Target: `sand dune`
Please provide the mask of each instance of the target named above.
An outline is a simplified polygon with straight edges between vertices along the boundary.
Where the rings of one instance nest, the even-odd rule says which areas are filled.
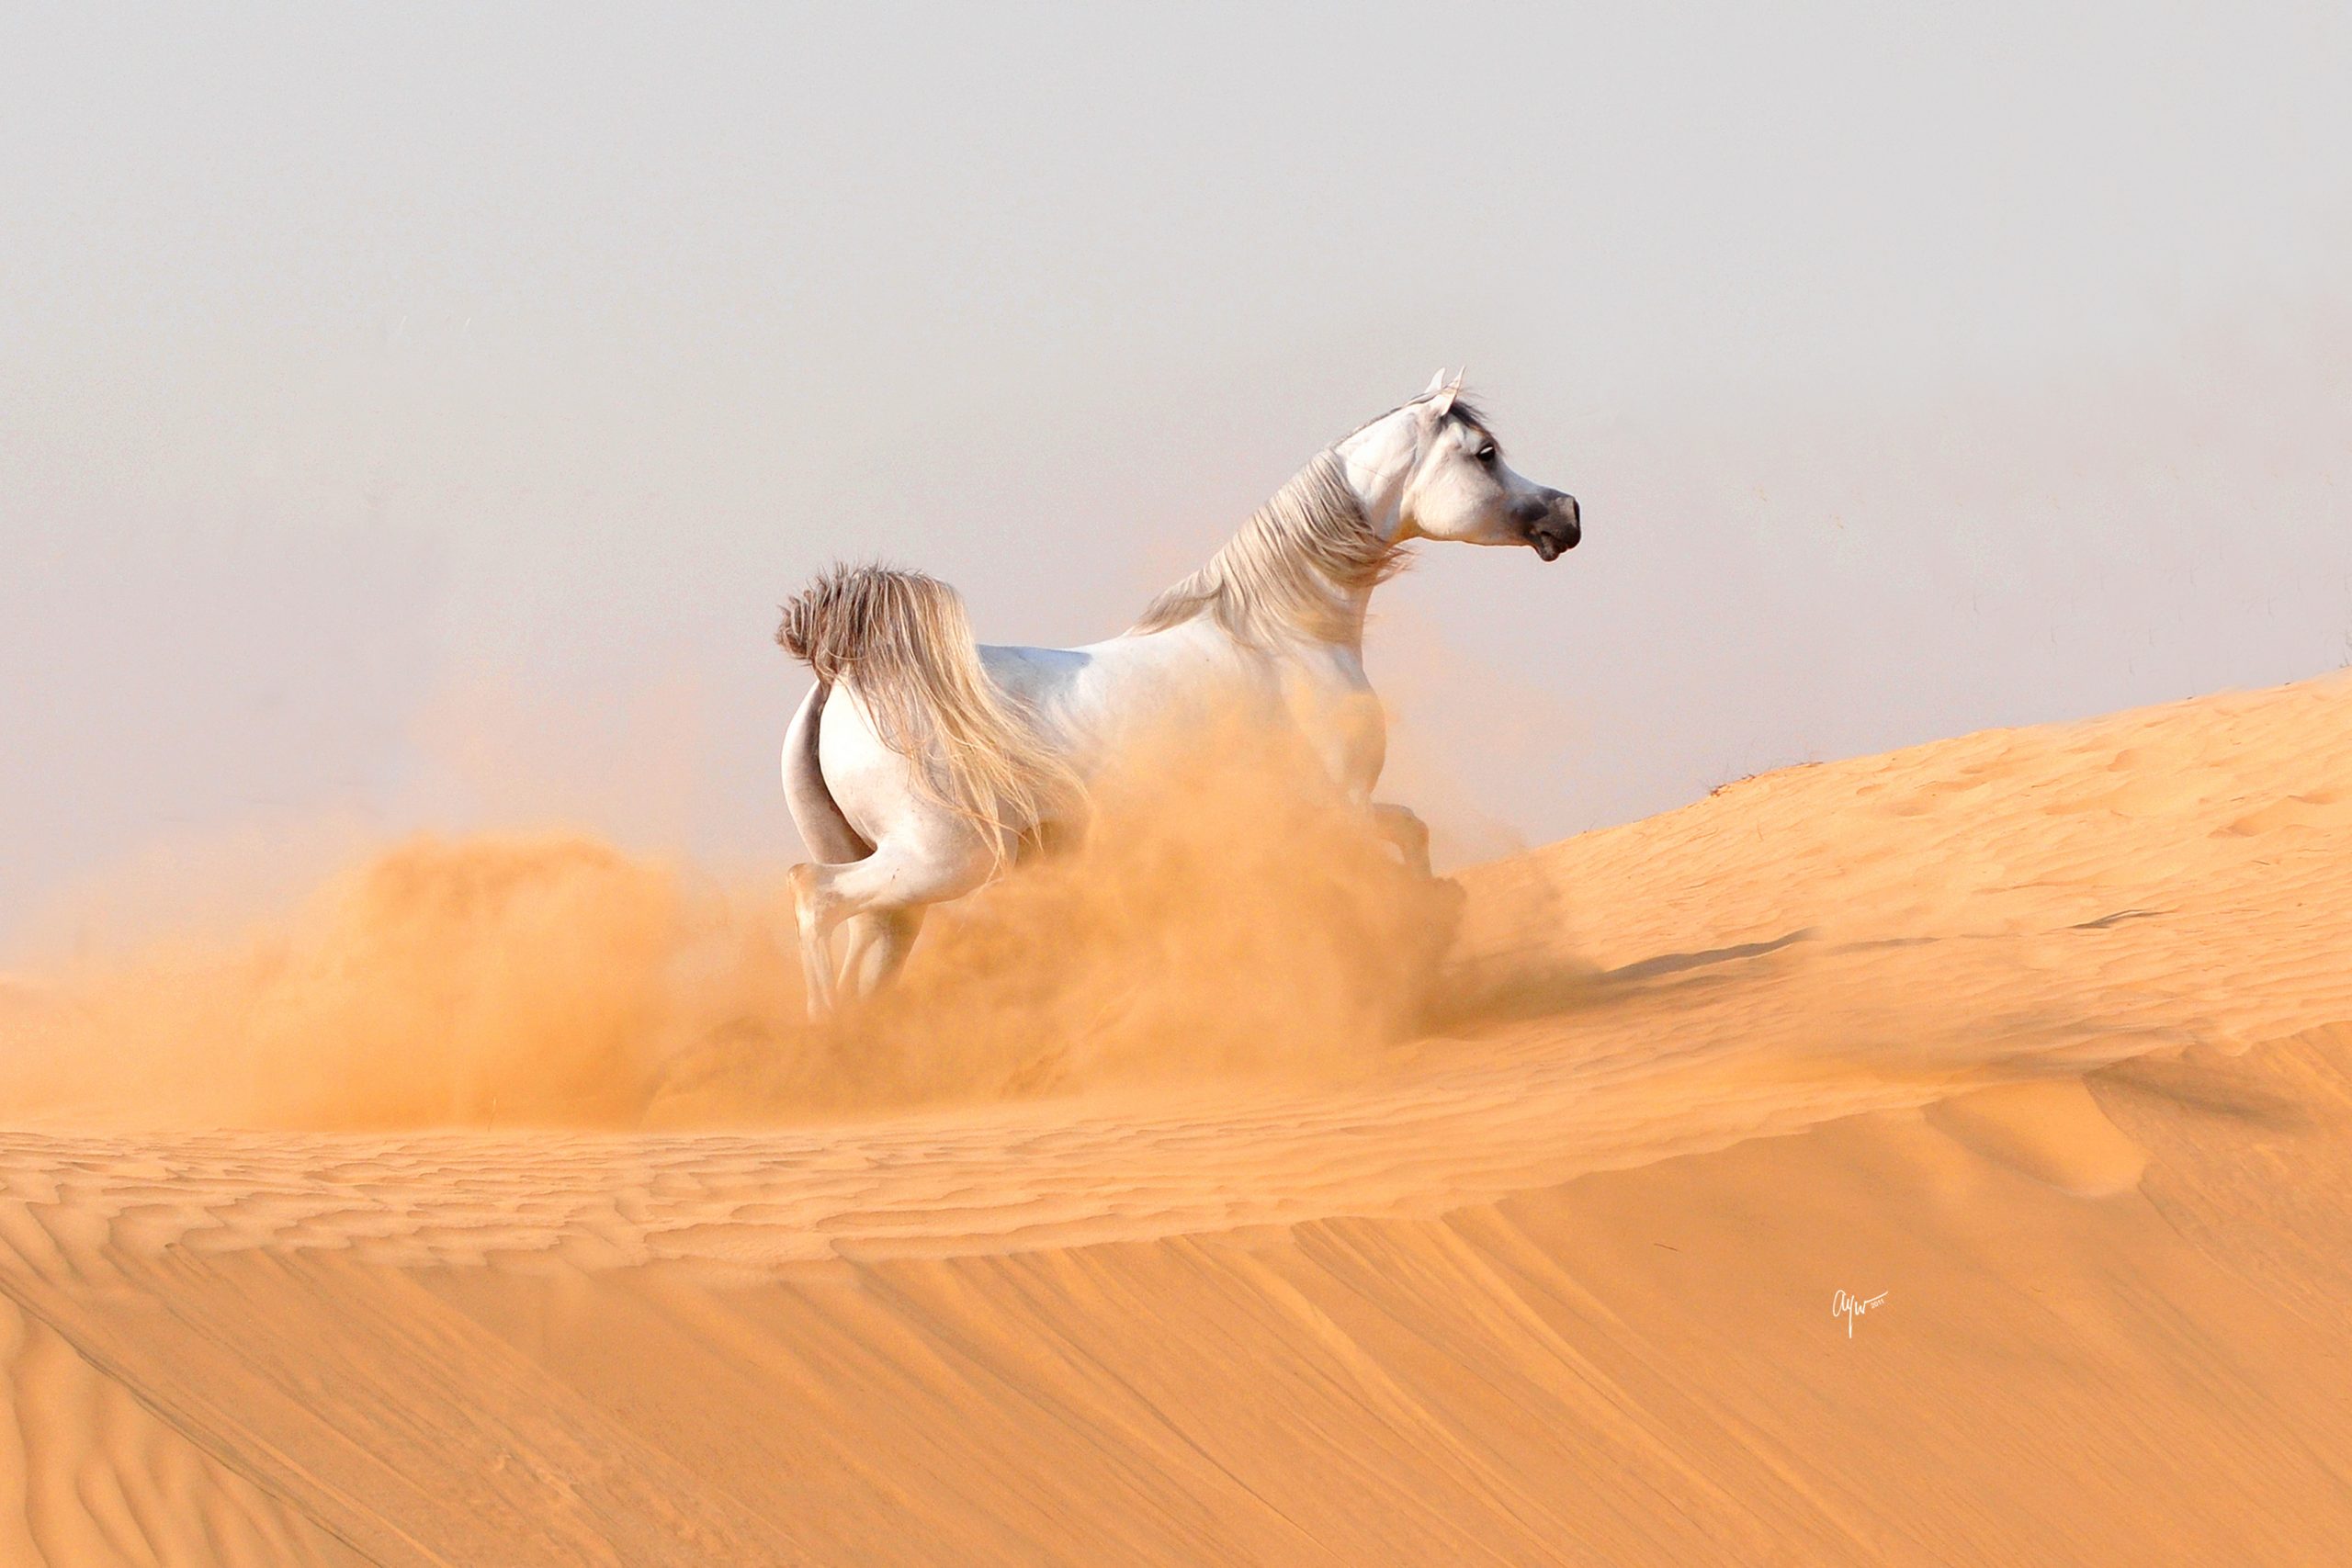
[[[916,1104],[771,1127],[696,1128],[692,1088],[656,1104],[645,1131],[150,1132],[48,1120],[0,1132],[0,1289],[14,1437],[0,1448],[0,1561],[145,1562],[2335,1562],[2352,1540],[2352,681],[2339,677],[2070,725],[1996,733],[1747,779],[1678,813],[1574,840],[1476,873],[1458,965],[1427,1033],[1345,1072],[1106,1082],[1083,1093]]]

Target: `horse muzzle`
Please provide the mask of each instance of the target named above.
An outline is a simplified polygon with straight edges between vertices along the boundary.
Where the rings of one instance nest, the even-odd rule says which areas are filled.
[[[1564,552],[1576,547],[1581,538],[1580,510],[1575,497],[1553,491],[1550,504],[1541,517],[1530,521],[1527,525],[1528,542],[1544,562],[1554,561]]]

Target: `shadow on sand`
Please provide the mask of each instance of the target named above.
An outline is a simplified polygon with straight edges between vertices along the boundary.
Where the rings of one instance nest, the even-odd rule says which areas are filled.
[[[1769,941],[1660,955],[1606,970],[1560,953],[1521,951],[1485,955],[1455,965],[1443,976],[1423,1018],[1430,1032],[1463,1033],[1605,1006],[1633,993],[1657,994],[1660,981],[1686,976],[1675,985],[1713,985],[1736,981],[1738,971],[1724,972],[1724,967],[1759,958],[1817,938],[1815,928],[1801,928]]]

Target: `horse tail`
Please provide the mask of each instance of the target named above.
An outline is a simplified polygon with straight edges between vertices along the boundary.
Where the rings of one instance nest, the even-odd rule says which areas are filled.
[[[925,574],[880,567],[836,564],[783,606],[775,639],[786,651],[808,664],[822,684],[844,683],[854,691],[887,746],[910,760],[917,789],[978,829],[1001,861],[1038,829],[1076,791],[1077,775],[1044,741],[1026,705],[997,688],[985,672],[961,598],[947,585]]]

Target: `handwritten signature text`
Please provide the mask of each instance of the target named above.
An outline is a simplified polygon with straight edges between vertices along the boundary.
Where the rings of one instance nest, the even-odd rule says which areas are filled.
[[[1887,1299],[1888,1292],[1883,1292],[1866,1299],[1857,1298],[1841,1289],[1833,1293],[1832,1315],[1845,1317],[1848,1337],[1853,1337],[1853,1323],[1856,1318],[1882,1305]]]

